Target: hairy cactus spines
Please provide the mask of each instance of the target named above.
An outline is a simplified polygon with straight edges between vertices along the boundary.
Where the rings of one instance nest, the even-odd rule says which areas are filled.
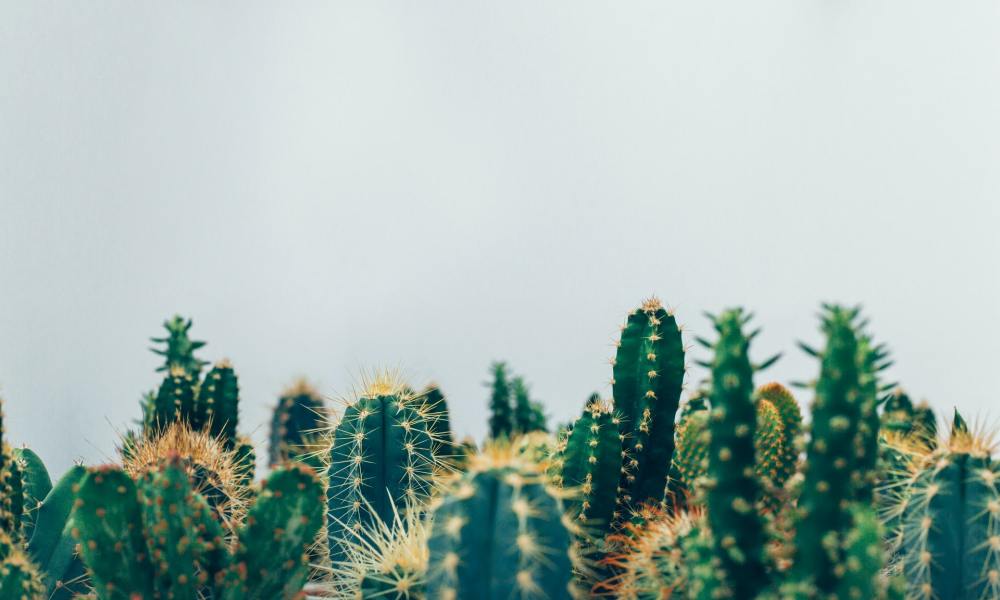
[[[88,568],[95,591],[102,600],[130,600],[135,597],[154,598],[154,571],[140,523],[141,509],[135,484],[125,472],[113,465],[90,469],[80,484],[73,513],[74,535],[79,541],[81,554]]]
[[[429,541],[428,596],[434,598],[482,600],[499,600],[509,598],[564,598],[579,594],[573,582],[574,567],[569,519],[564,516],[562,504],[545,485],[545,477],[536,467],[513,456],[509,448],[491,447],[474,458],[469,470],[439,501],[434,510],[432,533]]]
[[[802,417],[800,405],[791,392],[784,386],[779,383],[772,382],[760,386],[756,392],[756,402],[760,403],[765,401],[770,403],[777,409],[783,427],[784,439],[780,461],[776,466],[776,472],[773,478],[773,483],[781,488],[789,478],[796,473],[798,462],[798,442],[802,435]]]
[[[901,514],[902,530],[900,552],[908,599],[972,600],[1000,597],[1000,467],[990,456],[991,443],[981,436],[956,426],[947,443],[921,461],[897,512]]]
[[[324,499],[322,483],[312,470],[304,465],[294,463],[274,470],[263,483],[247,514],[247,519],[238,532],[238,542],[226,580],[229,584],[222,597],[226,600],[249,599],[255,600],[288,599],[298,597],[308,576],[308,551],[322,527]]]
[[[15,600],[37,600],[41,598],[46,598],[44,585],[35,565],[19,550],[15,550],[0,561],[0,590],[4,599]],[[0,537],[6,535],[0,532]]]
[[[494,439],[505,438],[510,438],[514,432],[514,422],[511,398],[511,384],[508,378],[507,365],[502,362],[496,362],[491,367],[493,378],[491,385],[489,432],[490,438]]]
[[[844,568],[843,541],[852,524],[850,505],[864,484],[865,474],[859,463],[859,433],[863,402],[861,353],[856,324],[860,311],[836,306],[824,306],[822,329],[826,337],[825,348],[821,351],[806,348],[809,353],[821,359],[820,375],[816,384],[804,480],[798,506],[800,517],[796,530],[795,571],[800,581],[810,582],[821,595],[834,594]]]
[[[765,530],[761,517],[754,508],[760,495],[760,487],[754,475],[755,459],[754,437],[757,425],[757,413],[753,399],[753,375],[755,368],[749,357],[750,337],[744,334],[743,329],[751,316],[738,308],[725,311],[715,319],[714,325],[719,337],[713,346],[714,357],[711,363],[711,402],[709,460],[706,494],[708,522],[715,540],[715,555],[720,561],[722,583],[735,598],[753,598],[769,584],[764,561]]]
[[[610,532],[617,515],[618,486],[622,478],[622,439],[618,417],[608,405],[598,399],[589,401],[581,416],[573,424],[571,429],[560,442],[555,458],[554,481],[558,486],[575,491],[567,501],[570,515],[577,520],[585,534],[600,539]]]
[[[328,460],[328,524],[331,559],[337,561],[344,557],[339,540],[349,538],[344,529],[362,527],[373,519],[390,522],[394,510],[402,510],[408,505],[421,505],[429,498],[434,482],[436,464],[433,452],[434,441],[430,429],[428,409],[419,399],[407,395],[401,384],[381,377],[370,385],[345,410],[334,430]]]
[[[196,381],[193,376],[179,366],[174,366],[168,373],[161,384],[152,403],[151,410],[145,414],[144,431],[150,435],[165,428],[176,421],[181,420],[190,423],[195,413],[196,400],[195,391]]]
[[[191,419],[191,426],[197,430],[208,428],[213,436],[222,439],[228,448],[233,448],[237,437],[239,397],[239,387],[238,378],[230,362],[224,359],[216,364],[206,375],[198,390],[197,405]]]
[[[680,329],[673,314],[664,309],[658,299],[651,298],[628,316],[622,331],[613,366],[613,393],[615,410],[621,414],[622,432],[625,437],[625,451],[629,458],[627,473],[623,478],[621,499],[627,506],[649,502],[658,503],[663,502],[674,445],[674,422],[680,399],[685,371],[685,355]]]
[[[294,460],[301,455],[307,453],[310,439],[325,423],[325,410],[322,397],[306,380],[300,379],[282,393],[272,415],[268,461],[271,466],[290,460]]]
[[[235,450],[227,450],[222,441],[206,431],[194,431],[184,420],[173,423],[156,436],[145,436],[131,441],[127,440],[120,450],[123,466],[127,473],[138,481],[149,471],[158,469],[162,458],[175,455],[179,457],[188,476],[192,489],[206,499],[220,521],[231,531],[245,515],[248,491],[247,471],[248,465],[238,460]]]
[[[756,413],[756,428],[754,436],[754,447],[755,451],[754,472],[760,484],[761,499],[769,510],[774,511],[780,507],[779,493],[789,474],[786,468],[786,450],[789,444],[782,419],[778,410],[769,400],[759,400],[755,403]]]
[[[26,547],[32,560],[40,567],[47,590],[47,597],[51,599],[67,599],[83,593],[87,587],[84,567],[76,551],[77,544],[72,534],[73,528],[70,517],[76,498],[77,488],[87,473],[86,468],[75,464],[62,477],[40,503],[34,514],[34,531]]]
[[[188,333],[192,325],[192,319],[185,319],[179,315],[175,315],[174,317],[164,322],[163,326],[167,331],[167,336],[160,338],[151,338],[151,341],[157,344],[163,344],[164,348],[150,348],[155,353],[165,358],[164,364],[157,368],[157,372],[168,372],[175,367],[179,367],[197,379],[202,368],[208,363],[195,357],[194,352],[204,346],[205,342],[190,339]]]

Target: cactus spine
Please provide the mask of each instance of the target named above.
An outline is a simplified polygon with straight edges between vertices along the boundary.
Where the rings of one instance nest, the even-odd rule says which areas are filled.
[[[349,539],[348,529],[362,529],[375,519],[391,523],[394,511],[425,503],[433,488],[435,464],[433,452],[435,441],[431,432],[431,422],[435,417],[421,400],[408,395],[401,384],[386,379],[379,379],[367,387],[356,401],[347,407],[333,432],[327,471],[329,483],[327,493],[330,557],[336,562],[346,557],[340,540]]]
[[[714,346],[714,359],[711,365],[711,416],[709,420],[710,441],[707,492],[708,522],[715,539],[715,556],[719,559],[721,568],[718,578],[732,596],[738,598],[753,598],[768,585],[768,577],[764,562],[764,526],[755,508],[760,491],[758,483],[753,475],[755,463],[754,436],[758,419],[753,400],[753,367],[749,357],[750,336],[744,335],[743,328],[751,317],[740,309],[724,311],[713,323],[719,336]]]
[[[431,598],[482,600],[498,600],[510,598],[565,598],[579,594],[572,582],[574,564],[570,556],[571,534],[564,517],[562,504],[546,487],[544,477],[535,466],[512,457],[509,449],[493,448],[476,457],[469,471],[440,501],[435,510],[429,546],[428,593]]]
[[[324,423],[325,410],[321,396],[305,379],[296,382],[283,392],[273,413],[272,419],[268,461],[271,466],[289,460],[295,460],[299,456],[307,453],[311,435],[315,436]]]
[[[629,315],[622,331],[613,366],[613,385],[614,407],[621,415],[622,433],[625,437],[625,451],[628,456],[625,474],[622,479],[620,501],[625,507],[650,502],[658,504],[663,501],[674,443],[674,419],[679,403],[685,369],[685,355],[680,330],[673,315],[664,309],[658,299],[651,298]]]

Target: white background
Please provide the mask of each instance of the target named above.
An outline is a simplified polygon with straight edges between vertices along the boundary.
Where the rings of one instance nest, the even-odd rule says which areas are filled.
[[[91,463],[111,459],[116,433],[139,415],[139,394],[159,383],[146,341],[173,312],[195,316],[194,337],[210,341],[202,356],[233,359],[244,390],[242,426],[264,447],[270,409],[279,391],[297,375],[308,375],[328,396],[344,395],[365,368],[401,367],[417,385],[436,378],[449,397],[457,431],[480,436],[485,431],[488,364],[502,358],[527,377],[556,420],[569,419],[592,390],[610,394],[608,358],[624,313],[652,292],[663,296],[693,333],[710,333],[702,312],[741,303],[758,313],[757,357],[787,351],[768,377],[786,380],[813,378],[818,365],[793,347],[795,339],[818,341],[816,310],[820,301],[864,302],[877,337],[890,343],[899,362],[890,375],[945,412],[955,406],[984,418],[997,397],[1000,224],[1000,5],[993,1],[764,0],[721,2],[120,2],[0,1],[0,373],[9,441],[32,445],[57,473],[78,458]]]

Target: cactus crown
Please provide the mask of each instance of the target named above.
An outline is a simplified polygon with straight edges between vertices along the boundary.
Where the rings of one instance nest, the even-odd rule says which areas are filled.
[[[201,370],[208,362],[195,357],[194,353],[205,345],[204,341],[191,340],[188,333],[193,323],[191,319],[185,319],[179,315],[175,315],[174,317],[164,322],[163,326],[167,331],[167,337],[149,338],[153,343],[165,345],[161,348],[150,348],[154,353],[164,357],[165,363],[157,368],[158,372],[170,371],[176,367],[182,369],[193,376],[197,377]]]

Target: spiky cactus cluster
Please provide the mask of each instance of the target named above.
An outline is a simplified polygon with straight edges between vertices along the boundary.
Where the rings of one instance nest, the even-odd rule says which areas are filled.
[[[271,466],[289,460],[293,460],[312,451],[311,446],[325,422],[325,409],[322,397],[306,380],[300,379],[282,393],[272,415],[268,461]]]
[[[208,594],[215,598],[292,598],[299,594],[307,576],[307,551],[322,524],[322,484],[307,467],[289,467],[274,471],[257,494],[245,522],[236,530],[234,543],[227,542],[222,524],[217,520],[207,500],[190,485],[187,472],[179,455],[165,457],[157,468],[148,470],[137,483],[120,467],[108,466],[90,469],[81,482],[72,517],[75,531],[96,592],[101,599],[171,597],[197,597]]]
[[[431,598],[498,600],[509,598],[563,598],[580,596],[572,577],[576,568],[572,555],[572,523],[563,514],[563,504],[536,465],[519,459],[505,446],[489,448],[475,459],[467,472],[441,496],[433,511],[433,525],[429,542],[428,594]]]

